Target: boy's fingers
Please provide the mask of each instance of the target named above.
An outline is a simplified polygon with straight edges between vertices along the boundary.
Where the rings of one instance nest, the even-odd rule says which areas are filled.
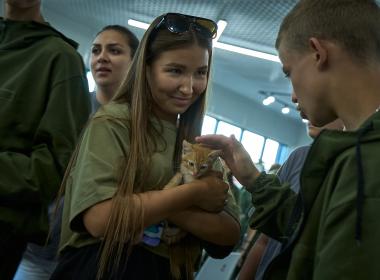
[[[220,178],[218,179],[223,179],[223,173],[219,171],[218,171],[213,170],[209,172],[208,175],[210,176]]]

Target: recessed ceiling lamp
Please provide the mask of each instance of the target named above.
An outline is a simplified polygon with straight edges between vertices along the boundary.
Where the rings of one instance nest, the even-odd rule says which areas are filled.
[[[289,107],[285,106],[281,109],[281,112],[284,114],[288,114],[290,111]]]
[[[263,105],[267,106],[271,104],[276,101],[275,97],[273,96],[269,96],[265,98],[262,103],[263,103]]]
[[[218,29],[216,38],[213,39],[213,45],[215,45],[224,31],[227,25],[227,21],[223,20],[219,20],[217,23]]]

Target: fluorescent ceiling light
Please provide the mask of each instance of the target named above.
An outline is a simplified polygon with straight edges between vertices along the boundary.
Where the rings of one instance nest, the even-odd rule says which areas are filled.
[[[280,60],[278,56],[262,52],[249,49],[236,46],[219,42],[217,42],[217,41],[224,30],[227,24],[227,22],[223,20],[219,20],[217,24],[218,24],[218,33],[217,37],[213,40],[213,45],[214,47],[237,53],[245,55],[259,58],[267,60],[276,62],[280,62]],[[129,18],[128,23],[129,25],[146,30],[149,26],[149,24],[138,21]]]
[[[86,74],[88,83],[89,91],[90,92],[94,92],[96,88],[96,84],[92,75],[91,71],[88,71]]]
[[[214,46],[217,48],[223,49],[229,51],[234,52],[245,55],[259,58],[267,60],[276,62],[280,62],[280,60],[278,56],[262,52],[249,49],[236,46],[219,42],[216,42]]]
[[[215,37],[213,40],[213,44],[215,44],[218,40],[222,34],[225,29],[227,25],[227,21],[223,20],[219,20],[217,23],[218,28],[217,33],[216,39]]]
[[[145,30],[148,29],[148,28],[150,24],[149,24],[142,22],[131,19],[129,19],[128,22],[128,24],[135,27],[140,28]]]

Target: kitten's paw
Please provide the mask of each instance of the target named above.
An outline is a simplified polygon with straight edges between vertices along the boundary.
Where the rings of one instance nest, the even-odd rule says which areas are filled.
[[[164,189],[167,189],[175,187],[181,184],[182,180],[182,174],[179,172],[175,174],[169,182],[165,185]]]

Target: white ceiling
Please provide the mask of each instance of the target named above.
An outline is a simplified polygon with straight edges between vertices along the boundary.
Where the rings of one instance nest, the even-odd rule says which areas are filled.
[[[228,24],[219,41],[225,43],[275,54],[274,43],[281,20],[297,1],[253,0],[106,0],[43,0],[43,14],[49,22],[67,35],[80,43],[80,50],[87,63],[91,43],[96,33],[104,26],[110,24],[126,25],[129,18],[149,23],[158,15],[168,12],[177,12],[210,18],[216,21],[222,19],[226,20]],[[230,89],[235,94],[241,94],[254,102],[261,103],[264,97],[258,91],[290,93],[291,89],[289,81],[283,77],[280,63],[273,62],[216,49],[214,57],[214,72],[213,79],[214,83],[219,84],[224,88]],[[290,114],[284,117],[292,121],[301,121],[296,110],[291,110]],[[278,103],[270,106],[274,112],[279,113],[282,106]],[[141,38],[143,31],[133,27],[127,26]],[[279,98],[294,108],[290,101],[290,97],[286,96]]]
[[[225,43],[269,53],[276,54],[274,45],[280,23],[289,10],[296,4],[299,0],[41,0],[43,4],[43,14],[46,20],[63,33],[80,44],[79,51],[83,56],[86,63],[88,62],[89,52],[92,41],[99,30],[106,25],[114,24],[126,25],[129,18],[149,23],[157,16],[169,12],[177,12],[210,18],[216,21],[221,19],[226,20],[228,24],[219,41]],[[291,86],[288,80],[283,75],[280,63],[273,62],[229,52],[219,49],[215,49],[212,80],[216,88],[226,90],[228,95],[244,98],[253,104],[244,104],[253,110],[259,110],[260,120],[249,120],[255,127],[261,121],[273,123],[265,123],[261,130],[264,135],[280,140],[292,136],[293,140],[285,141],[293,145],[303,143],[300,139],[305,136],[304,129],[299,116],[290,100]],[[262,104],[263,96],[259,92],[285,92],[285,96],[279,98],[281,102],[286,102],[292,108],[290,114],[284,116],[280,112],[282,104],[276,103],[264,108]],[[143,30],[128,26],[138,37],[142,38]],[[3,5],[0,5],[0,14],[3,14]],[[273,129],[273,125],[278,125],[277,129]],[[235,110],[239,108],[231,108]]]
[[[77,41],[80,45],[79,49],[87,64],[91,42],[96,34],[104,25],[115,24],[127,25],[127,21],[131,18],[148,23],[161,14],[168,12],[177,12],[210,18],[216,21],[222,19],[227,21],[228,25],[219,40],[221,42],[275,54],[274,43],[281,20],[297,1],[293,0],[105,0],[43,0],[43,13],[45,18],[60,31]],[[261,104],[263,97],[259,91],[285,93],[290,95],[291,89],[289,81],[283,77],[280,63],[263,60],[222,50],[215,49],[213,82],[229,90],[234,94],[239,94],[248,98],[253,102]],[[296,110],[292,110],[289,115],[280,117],[288,118],[290,122],[301,122]],[[270,106],[273,113],[278,114],[282,106],[277,103]],[[127,26],[141,38],[143,31],[133,27]],[[289,96],[279,98],[294,108]]]

